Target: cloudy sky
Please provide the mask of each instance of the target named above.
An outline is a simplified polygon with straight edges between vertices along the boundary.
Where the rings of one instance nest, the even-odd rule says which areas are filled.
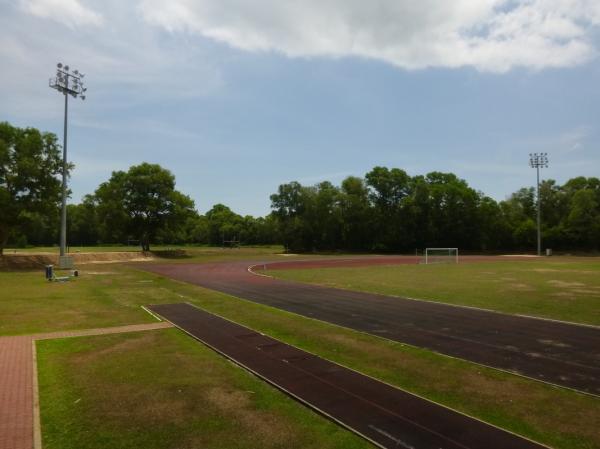
[[[59,94],[47,86],[59,60],[86,73],[88,99],[70,102],[69,154],[76,167],[72,177],[73,201],[92,191],[113,172],[144,161],[162,164],[176,175],[178,188],[193,197],[201,213],[220,201],[242,214],[262,215],[269,212],[269,196],[282,183],[296,180],[309,185],[326,179],[337,183],[350,174],[361,176],[375,165],[405,168],[412,176],[435,170],[452,171],[486,194],[500,200],[519,187],[534,184],[535,174],[527,165],[529,152],[550,152],[551,166],[543,175],[561,182],[578,175],[600,176],[600,2],[596,0],[371,0],[130,0],[0,0],[0,120],[54,132],[62,138],[63,106]]]

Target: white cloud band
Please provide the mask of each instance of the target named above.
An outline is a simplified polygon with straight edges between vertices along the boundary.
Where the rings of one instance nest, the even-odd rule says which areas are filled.
[[[423,0],[416,2],[409,0],[305,0],[298,2],[275,0],[172,0],[140,0],[139,9],[146,21],[171,31],[195,33],[246,51],[276,51],[291,57],[329,56],[334,57],[355,56],[380,60],[407,69],[472,66],[482,71],[503,72],[515,67],[539,69],[550,67],[568,67],[586,62],[596,54],[590,36],[591,30],[600,24],[600,3],[596,0]]]
[[[70,27],[89,25],[97,26],[103,24],[103,18],[100,14],[85,6],[78,0],[21,0],[20,2],[22,9],[31,14],[38,17],[54,20]]]

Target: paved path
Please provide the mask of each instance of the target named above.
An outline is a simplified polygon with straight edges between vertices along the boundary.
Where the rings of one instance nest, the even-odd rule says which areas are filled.
[[[0,449],[34,449],[34,399],[36,395],[34,388],[33,342],[42,339],[48,339],[132,332],[167,328],[173,326],[169,323],[160,322],[148,324],[136,325],[96,329],[47,333],[22,336],[14,336],[0,337]]]
[[[544,449],[541,445],[409,393],[362,374],[259,333],[253,330],[184,303],[149,306],[152,311],[161,315],[189,334],[223,355],[310,407],[327,416],[382,448],[459,449]]]
[[[464,307],[310,285],[251,274],[247,269],[251,262],[228,262],[211,264],[148,264],[142,266],[146,270],[295,313],[434,351],[595,395],[600,395],[600,328],[504,314]],[[394,258],[360,258],[360,264],[388,262]],[[327,261],[329,267],[335,262]]]

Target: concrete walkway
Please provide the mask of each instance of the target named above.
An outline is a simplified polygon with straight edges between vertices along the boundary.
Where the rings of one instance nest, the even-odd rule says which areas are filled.
[[[37,401],[37,392],[33,390],[38,381],[34,377],[35,370],[34,361],[34,343],[37,340],[134,332],[168,328],[173,324],[165,322],[104,328],[38,334],[23,336],[14,336],[0,337],[0,449],[41,449],[41,442],[39,427],[34,429],[34,422],[39,426],[37,406],[33,406]]]

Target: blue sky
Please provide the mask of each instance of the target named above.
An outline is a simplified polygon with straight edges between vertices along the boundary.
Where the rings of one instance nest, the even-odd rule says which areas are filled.
[[[308,185],[327,179],[337,184],[348,175],[362,176],[375,165],[402,168],[414,175],[436,170],[454,172],[474,187],[499,200],[536,179],[528,165],[528,152],[550,152],[550,167],[543,175],[563,182],[574,176],[600,176],[600,58],[600,3],[589,0],[504,1],[500,0],[410,1],[307,0],[300,3],[269,0],[179,0],[163,1],[0,0],[0,118],[19,126],[32,126],[62,135],[62,100],[47,84],[59,61],[85,72],[89,98],[70,102],[69,159],[77,165],[71,180],[74,201],[91,192],[113,172],[144,161],[162,164],[176,175],[178,189],[192,197],[201,213],[220,201],[241,214],[264,215],[270,211],[269,195],[282,183],[297,180]]]

